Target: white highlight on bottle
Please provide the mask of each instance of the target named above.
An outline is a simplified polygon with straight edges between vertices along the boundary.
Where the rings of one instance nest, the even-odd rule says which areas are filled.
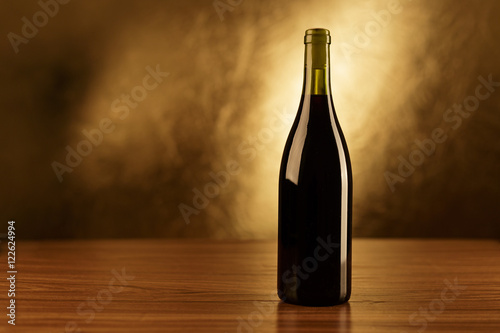
[[[286,167],[286,171],[285,178],[290,181],[296,185],[298,185],[299,174],[303,148],[307,134],[307,124],[303,124],[309,120],[310,103],[305,101],[302,104],[303,108],[301,112],[299,123],[291,146]],[[310,95],[306,95],[303,99],[308,98],[310,99]]]
[[[338,150],[339,156],[341,176],[341,225],[340,229],[341,234],[340,241],[340,292],[339,299],[342,303],[347,295],[347,238],[348,216],[348,192],[349,188],[346,156],[340,135],[333,113],[330,111],[330,116],[331,124],[334,134]],[[328,99],[329,106],[329,110],[334,110],[331,94]]]

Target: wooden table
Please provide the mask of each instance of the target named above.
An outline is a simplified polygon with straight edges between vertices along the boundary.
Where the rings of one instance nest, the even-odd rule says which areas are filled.
[[[51,241],[40,242],[16,241],[16,327],[7,324],[6,308],[9,304],[7,279],[2,278],[0,284],[1,317],[0,332],[256,332],[500,332],[500,242],[491,240],[436,240],[358,239],[353,240],[353,293],[349,303],[331,307],[303,307],[281,303],[276,295],[276,242],[262,241],[160,240]],[[7,248],[4,240],[0,257],[3,276],[7,276]]]

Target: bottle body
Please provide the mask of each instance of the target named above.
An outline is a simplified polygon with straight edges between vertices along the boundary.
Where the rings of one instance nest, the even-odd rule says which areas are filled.
[[[278,275],[278,294],[282,300],[289,303],[314,306],[335,305],[349,300],[351,289],[351,239],[352,175],[350,161],[346,143],[336,116],[329,84],[329,61],[322,55],[316,58],[320,60],[307,66],[308,56],[315,57],[314,50],[325,52],[328,59],[328,44],[314,46],[309,50],[306,42],[306,63],[304,89],[297,115],[286,143],[281,164],[279,180]]]

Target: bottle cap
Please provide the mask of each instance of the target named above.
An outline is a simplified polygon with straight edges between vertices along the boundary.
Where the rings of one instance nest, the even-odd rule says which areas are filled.
[[[325,29],[317,28],[315,29],[310,29],[306,30],[304,39],[304,43],[306,44],[315,43],[319,43],[330,44],[331,42],[331,38],[329,30]]]

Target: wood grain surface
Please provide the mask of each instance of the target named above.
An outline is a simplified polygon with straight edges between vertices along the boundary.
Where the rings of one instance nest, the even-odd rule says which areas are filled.
[[[7,280],[2,278],[0,284],[1,332],[263,332],[500,332],[500,242],[491,240],[354,239],[353,244],[353,290],[351,300],[346,304],[330,307],[303,307],[281,303],[276,295],[276,242],[259,241],[161,240],[49,241],[41,242],[18,241],[16,252],[16,327],[7,324],[6,308],[9,301]],[[3,275],[7,277],[7,246],[3,241],[0,259]]]

